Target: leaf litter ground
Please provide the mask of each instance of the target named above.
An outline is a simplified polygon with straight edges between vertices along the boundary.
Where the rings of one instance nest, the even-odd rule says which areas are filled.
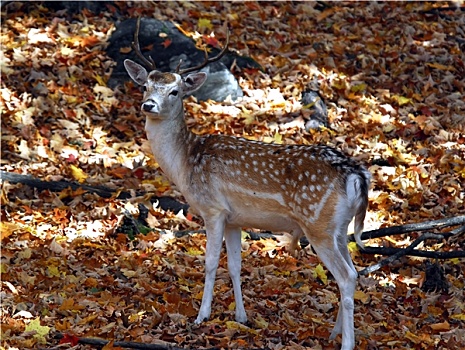
[[[192,325],[202,297],[205,236],[199,233],[176,238],[172,232],[201,229],[201,222],[195,217],[165,211],[150,204],[150,194],[182,197],[161,173],[145,139],[143,118],[139,112],[140,92],[129,82],[114,91],[106,86],[114,63],[105,55],[105,45],[114,28],[115,18],[142,15],[175,22],[199,42],[212,42],[211,31],[222,43],[221,25],[227,20],[231,29],[231,50],[255,58],[264,71],[233,69],[246,95],[242,101],[225,103],[186,101],[188,125],[198,134],[222,133],[271,142],[308,144],[320,142],[334,146],[366,163],[373,175],[367,229],[464,214],[465,148],[464,11],[460,6],[443,3],[400,3],[198,2],[115,3],[98,15],[86,10],[74,16],[52,11],[38,3],[2,5],[2,138],[1,169],[47,180],[68,180],[149,194],[128,200],[106,199],[80,190],[40,191],[20,184],[2,183],[1,312],[2,348],[21,349],[53,346],[55,332],[78,336],[161,344],[172,343],[188,348],[299,348],[330,349],[340,345],[327,339],[337,312],[338,289],[310,249],[300,251],[297,259],[286,252],[286,236],[253,242],[244,235],[242,280],[249,323],[243,326],[233,321],[234,302],[224,253],[221,258],[211,320],[199,326]],[[407,258],[359,280],[355,317],[357,349],[457,349],[465,347],[464,263],[456,258],[442,262],[448,289],[425,293],[421,288],[426,278],[422,259]],[[332,128],[306,132],[304,125],[312,111],[300,105],[300,96],[316,78],[328,109]],[[140,202],[150,208],[146,222],[154,230],[131,241],[124,229],[124,216],[138,217]],[[417,237],[413,236],[369,241],[368,245],[403,247]],[[360,269],[380,259],[353,251],[352,256]],[[435,244],[427,249],[463,249],[463,238],[453,245]]]

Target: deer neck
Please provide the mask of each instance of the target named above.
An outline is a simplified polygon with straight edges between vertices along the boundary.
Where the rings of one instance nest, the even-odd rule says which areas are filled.
[[[181,191],[186,186],[186,175],[190,172],[186,168],[188,164],[188,155],[189,147],[194,141],[197,136],[188,130],[184,120],[184,114],[182,110],[176,118],[156,119],[147,117],[145,129],[151,148],[156,160],[167,177],[178,186]]]

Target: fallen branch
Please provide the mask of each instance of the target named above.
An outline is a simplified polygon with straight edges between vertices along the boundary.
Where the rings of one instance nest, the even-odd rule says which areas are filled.
[[[379,262],[360,271],[359,270],[359,275],[366,275],[379,269],[398,259],[403,256],[404,256],[413,251],[415,247],[419,245],[422,242],[428,239],[434,239],[439,240],[443,239],[444,236],[431,233],[425,233],[425,234],[417,238],[411,245],[404,249]]]
[[[362,240],[366,240],[370,239],[403,234],[406,233],[418,231],[424,231],[428,230],[460,225],[465,225],[465,215],[459,216],[417,223],[394,226],[364,232],[362,235]],[[353,233],[349,237],[349,241],[355,241]]]
[[[465,251],[443,252],[420,251],[413,249],[422,242],[431,239],[440,240],[444,240],[446,234],[436,234],[427,232],[419,237],[407,247],[402,249],[396,248],[385,248],[367,247],[361,250],[364,253],[371,250],[373,254],[379,254],[372,251],[390,249],[390,253],[395,249],[395,252],[389,257],[379,262],[360,271],[359,270],[359,275],[366,275],[379,269],[387,265],[403,256],[410,255],[421,256],[421,254],[426,257],[433,257],[437,259],[465,257]],[[460,235],[465,232],[465,226],[462,226],[447,233],[448,237],[456,235]],[[425,256],[426,255],[432,255],[430,256]]]
[[[113,343],[113,347],[117,347],[134,349],[151,350],[185,350],[185,349],[175,346],[169,343],[163,342],[163,344],[149,344],[136,342],[122,341],[117,341]],[[81,344],[92,345],[100,347],[107,345],[109,341],[103,339],[95,338],[73,337],[73,338],[77,339],[77,343]],[[65,334],[60,333],[56,333],[54,336],[55,339],[61,339],[65,337]]]
[[[452,251],[446,252],[426,251],[414,249],[406,255],[412,256],[435,259],[439,259],[441,260],[446,259],[461,258],[465,258],[465,251]],[[401,252],[405,251],[405,248],[398,248],[376,247],[365,247],[362,252],[364,254],[378,255],[382,255],[391,256]]]
[[[187,348],[181,348],[167,342],[159,341],[163,344],[150,344],[137,342],[123,341],[117,341],[112,344],[114,348],[115,347],[148,350],[187,350]],[[73,338],[77,339],[77,343],[81,344],[92,345],[99,347],[103,347],[109,343],[109,341],[103,339],[95,338],[73,337]],[[65,334],[59,333],[55,333],[54,336],[55,339],[61,339],[65,337]],[[218,350],[221,348],[213,347],[211,348],[206,348],[206,350]],[[265,350],[260,348],[252,348],[249,350]],[[52,349],[58,348],[58,347]]]
[[[56,192],[62,191],[70,187],[74,191],[78,189],[82,189],[91,193],[95,193],[101,197],[106,198],[112,197],[117,191],[104,186],[92,186],[64,180],[60,181],[45,181],[38,179],[31,175],[26,175],[2,171],[1,170],[0,176],[3,181],[8,181],[12,183],[21,183],[40,190],[50,190]],[[126,199],[131,198],[131,194],[127,191],[121,191],[116,198],[121,199]]]
[[[110,198],[114,196],[115,199],[129,199],[134,196],[128,191],[121,191],[104,186],[92,186],[66,180],[56,181],[46,181],[38,179],[30,175],[23,175],[10,172],[0,171],[0,176],[1,180],[13,183],[18,183],[42,190],[47,190],[55,192],[60,192],[70,187],[74,191],[78,189],[82,189],[90,193],[96,194],[103,198]],[[169,210],[176,212],[182,210],[186,216],[189,205],[177,201],[171,197],[165,196],[152,196],[150,201],[154,202],[159,201],[159,207],[166,211]],[[138,191],[135,196],[143,196],[146,192]]]

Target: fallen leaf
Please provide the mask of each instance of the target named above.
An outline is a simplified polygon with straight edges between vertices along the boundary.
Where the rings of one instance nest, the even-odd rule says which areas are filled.
[[[210,20],[205,18],[200,18],[198,21],[197,26],[198,24],[199,29],[207,29],[212,30],[213,28],[213,26]]]
[[[32,321],[26,325],[25,330],[27,332],[34,332],[34,333],[33,337],[38,340],[39,343],[44,344],[46,343],[46,339],[45,336],[47,336],[50,330],[50,327],[46,326],[41,326],[40,319],[41,318],[36,318],[36,319]]]
[[[313,276],[314,278],[318,278],[325,284],[327,284],[327,276],[324,268],[323,265],[319,264],[313,269]]]
[[[76,166],[72,165],[70,165],[71,173],[74,179],[80,183],[84,183],[87,178],[88,177],[86,173],[81,169]]]

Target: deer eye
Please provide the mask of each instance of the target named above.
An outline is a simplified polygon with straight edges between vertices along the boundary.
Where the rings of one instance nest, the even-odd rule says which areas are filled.
[[[142,89],[144,93],[145,92],[147,91],[147,87],[144,85],[142,85]]]
[[[177,96],[178,94],[178,90],[172,90],[169,94],[173,96]]]

